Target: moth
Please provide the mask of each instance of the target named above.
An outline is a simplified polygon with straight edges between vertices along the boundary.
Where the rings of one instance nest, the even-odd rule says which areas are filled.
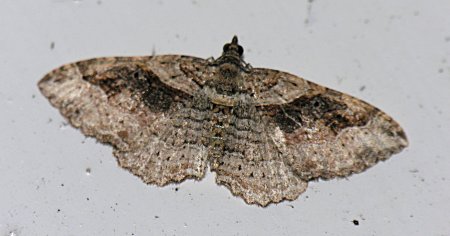
[[[246,203],[264,206],[286,200],[293,200],[306,190],[309,180],[341,178],[361,172],[405,148],[408,144],[404,131],[392,118],[372,105],[346,94],[321,86],[289,73],[263,68],[254,68],[243,60],[244,50],[235,35],[230,43],[224,45],[222,55],[216,59],[205,59],[181,55],[160,55],[152,56],[95,58],[64,65],[47,74],[38,84],[40,90],[73,127],[80,129],[82,133],[103,143],[111,145],[119,166],[139,177],[146,183],[161,186],[190,179],[202,180],[208,168],[216,174],[216,183],[227,187],[233,194],[244,199]]]

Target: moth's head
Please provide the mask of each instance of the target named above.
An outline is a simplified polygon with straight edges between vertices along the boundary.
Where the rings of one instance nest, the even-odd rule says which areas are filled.
[[[244,50],[243,47],[238,44],[238,40],[237,36],[234,36],[231,42],[232,43],[228,43],[223,46],[223,51],[222,56],[231,56],[239,58],[242,58]]]
[[[223,51],[221,56],[216,60],[215,59],[215,64],[221,65],[224,64],[233,64],[240,67],[245,63],[243,59],[243,54],[244,50],[243,47],[238,44],[238,40],[237,36],[234,36],[231,42],[232,43],[226,43],[223,47]]]

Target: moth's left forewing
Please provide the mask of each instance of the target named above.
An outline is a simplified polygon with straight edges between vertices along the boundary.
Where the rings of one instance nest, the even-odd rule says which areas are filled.
[[[159,55],[161,56],[156,56],[147,62],[148,67],[152,69],[157,74],[161,81],[171,87],[185,92],[189,94],[193,95],[211,78],[214,73],[208,61],[200,58],[182,55]]]
[[[58,109],[61,113],[74,127],[79,128],[86,135],[96,137],[99,141],[111,144],[115,147],[126,150],[138,143],[133,138],[142,132],[149,133],[148,128],[142,129],[146,124],[154,122],[157,118],[155,114],[148,113],[139,117],[134,114],[135,111],[146,111],[140,108],[139,99],[129,99],[131,96],[131,90],[119,86],[124,82],[111,72],[115,68],[128,68],[131,63],[115,58],[100,58],[81,61],[64,65],[47,74],[43,79],[39,81],[38,86],[44,96],[48,98],[51,104]]]
[[[174,182],[179,182],[187,178],[202,178],[206,169],[206,149],[200,142],[201,133],[193,133],[186,138],[189,127],[184,128],[185,122],[180,122],[191,100],[190,90],[185,87],[179,89],[164,83],[164,79],[171,78],[175,80],[188,79],[186,75],[173,73],[178,68],[167,68],[164,75],[151,66],[153,60],[160,61],[154,57],[113,57],[91,59],[68,64],[54,70],[45,76],[38,84],[41,91],[49,100],[74,127],[79,128],[85,135],[93,137],[103,143],[111,144],[120,166],[140,177],[144,182],[162,185]],[[189,139],[190,145],[184,145],[184,139]]]

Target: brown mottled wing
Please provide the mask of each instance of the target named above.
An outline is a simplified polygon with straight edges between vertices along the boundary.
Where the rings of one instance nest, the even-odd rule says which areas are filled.
[[[306,190],[308,183],[299,178],[285,161],[269,132],[275,128],[265,118],[258,115],[254,106],[250,104],[239,104],[233,111],[234,118],[227,126],[225,133],[221,155],[215,156],[212,160],[211,169],[217,173],[216,182],[229,188],[233,194],[241,197],[249,204],[257,204],[262,206],[266,206],[271,203],[276,203],[286,200],[293,200]],[[245,112],[239,112],[241,108]]]
[[[138,57],[104,58],[81,61],[63,66],[46,75],[38,84],[41,91],[50,101],[73,126],[80,129],[86,135],[94,137],[100,141],[112,145],[120,166],[130,171],[148,183],[163,185],[173,182],[178,182],[188,178],[203,178],[206,166],[206,148],[198,142],[200,133],[191,132],[189,128],[195,124],[183,119],[184,112],[189,109],[192,94],[198,89],[198,85],[192,80],[192,75],[186,74],[183,70],[183,66],[203,66],[205,62],[200,59],[180,56],[158,56],[156,57]]]
[[[266,103],[260,101],[260,109],[271,121],[276,127],[272,132],[272,136],[276,143],[278,150],[285,159],[297,176],[306,181],[319,178],[326,179],[337,177],[343,177],[360,172],[372,166],[381,160],[386,160],[392,155],[399,152],[408,145],[406,137],[400,126],[390,117],[383,112],[367,103],[350,96],[318,85],[300,78],[281,72],[261,69],[266,74],[270,74],[274,76],[271,88],[265,88],[269,91],[277,86],[283,87],[289,96],[278,96],[280,105],[263,105]],[[295,94],[290,92],[289,87],[299,92]]]

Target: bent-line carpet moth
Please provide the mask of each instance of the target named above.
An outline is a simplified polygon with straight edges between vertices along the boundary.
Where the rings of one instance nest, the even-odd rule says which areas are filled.
[[[208,166],[215,173],[217,183],[226,186],[233,194],[241,197],[248,203],[264,206],[286,200],[293,200],[306,190],[308,181],[348,176],[362,171],[400,151],[408,145],[407,139],[402,129],[391,117],[365,102],[345,94],[321,86],[285,72],[262,68],[253,68],[243,60],[243,50],[235,36],[231,43],[225,44],[222,55],[217,59],[206,60],[190,56],[172,55],[98,58],[67,64],[47,74],[38,84],[41,91],[69,122],[84,133],[112,146],[119,165],[138,176],[146,183],[160,186],[189,179],[202,179]]]

